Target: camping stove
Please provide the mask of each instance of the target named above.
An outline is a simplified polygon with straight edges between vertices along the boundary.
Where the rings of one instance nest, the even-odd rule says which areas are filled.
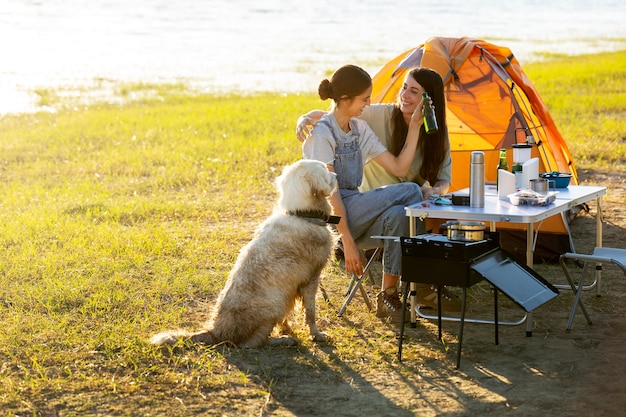
[[[466,241],[450,240],[446,235],[432,234],[427,234],[414,237],[401,238],[403,281],[466,287],[473,285],[483,279],[477,274],[472,274],[470,268],[475,260],[499,248],[497,240],[491,237],[477,241]]]

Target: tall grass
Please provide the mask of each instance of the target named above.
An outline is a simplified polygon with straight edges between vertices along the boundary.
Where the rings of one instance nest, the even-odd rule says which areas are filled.
[[[224,281],[240,247],[250,239],[254,226],[269,214],[276,195],[272,184],[282,167],[300,158],[300,145],[294,137],[294,123],[299,113],[322,105],[314,95],[210,96],[180,93],[184,86],[156,86],[155,94],[117,104],[75,105],[55,97],[54,92],[41,92],[47,104],[59,108],[57,112],[5,116],[0,119],[0,375],[0,408],[11,414],[75,413],[154,414],[175,389],[202,402],[210,392],[226,387],[250,387],[244,395],[263,396],[272,388],[271,375],[259,389],[245,372],[232,368],[220,353],[207,349],[185,355],[163,356],[145,342],[156,331],[175,326],[194,327]],[[623,163],[626,150],[626,52],[529,65],[525,69],[541,92],[581,166],[598,167]],[[376,343],[360,345],[348,334],[356,328],[330,330],[347,334],[336,343],[338,356],[369,358],[372,367],[386,353],[380,341],[395,344],[394,333],[378,332]],[[320,309],[321,320],[334,321],[335,309]],[[125,85],[121,95],[128,95],[134,87]],[[142,85],[135,88],[144,92],[154,87]]]

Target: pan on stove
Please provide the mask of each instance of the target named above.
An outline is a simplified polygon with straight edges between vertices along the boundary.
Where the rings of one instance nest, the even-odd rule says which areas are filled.
[[[484,239],[484,233],[486,229],[486,226],[484,222],[460,221],[449,221],[440,225],[446,228],[447,232],[447,239],[454,241],[479,241]]]

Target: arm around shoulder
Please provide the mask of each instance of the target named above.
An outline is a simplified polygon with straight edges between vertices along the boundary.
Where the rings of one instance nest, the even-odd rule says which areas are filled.
[[[297,121],[296,126],[296,137],[300,142],[304,142],[311,132],[316,123],[327,113],[322,110],[312,110],[300,116]]]

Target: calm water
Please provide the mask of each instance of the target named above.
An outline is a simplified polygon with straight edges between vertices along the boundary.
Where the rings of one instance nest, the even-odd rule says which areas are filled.
[[[583,53],[626,49],[626,6],[623,0],[510,0],[491,5],[482,0],[405,0],[395,6],[384,0],[264,0],[89,0],[1,0],[0,12],[0,113],[30,110],[33,105],[32,90],[41,87],[70,87],[93,86],[97,80],[167,82],[186,80],[206,91],[315,91],[320,80],[337,67],[347,62],[359,64],[373,73],[385,62],[405,50],[416,46],[429,36],[471,36],[510,47],[522,63],[539,59],[546,53]]]

